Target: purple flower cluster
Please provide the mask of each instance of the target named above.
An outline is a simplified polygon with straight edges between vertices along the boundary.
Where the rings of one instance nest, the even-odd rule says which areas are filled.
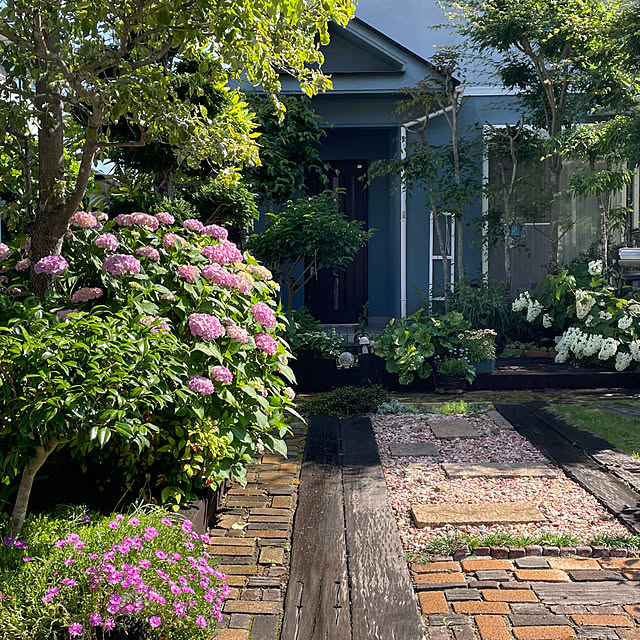
[[[245,294],[249,292],[251,283],[249,274],[232,274],[219,264],[212,264],[203,267],[202,274],[204,278],[220,286],[227,286],[235,289]]]
[[[211,375],[214,381],[221,382],[227,384],[231,383],[233,380],[233,374],[227,367],[223,366],[214,366],[211,370]]]
[[[102,288],[94,287],[87,287],[78,289],[71,297],[71,302],[75,304],[81,302],[86,302],[95,299],[100,298],[103,294]]]
[[[179,235],[175,233],[166,233],[162,238],[162,242],[165,248],[170,249],[175,247],[176,241],[180,249],[184,249],[186,247],[187,243],[185,239]]]
[[[7,245],[1,242],[0,243],[0,260],[3,260],[11,256],[13,252],[11,251]]]
[[[114,276],[120,276],[126,273],[135,274],[140,273],[141,265],[139,261],[133,256],[125,254],[113,254],[108,256],[107,256],[103,262],[102,268]]]
[[[202,313],[194,313],[189,316],[188,323],[192,335],[201,337],[206,340],[211,340],[219,338],[223,333],[223,326],[217,318],[211,315]]]
[[[234,243],[225,241],[217,245],[207,245],[202,250],[202,255],[212,262],[224,265],[235,262],[242,262],[243,258],[242,254]]]
[[[162,224],[172,225],[176,222],[174,216],[167,212],[163,211],[155,214],[155,218]]]
[[[215,390],[213,382],[209,379],[205,377],[199,375],[195,375],[190,377],[187,383],[188,388],[195,393],[199,393],[203,396],[209,395],[213,394]]]
[[[115,251],[118,247],[120,243],[118,239],[114,234],[109,233],[105,233],[96,237],[94,241],[94,245],[99,248],[106,249],[111,251]]]
[[[182,279],[191,284],[195,283],[195,279],[200,275],[199,268],[193,265],[181,265],[178,269],[178,276]]]
[[[278,342],[273,338],[267,334],[259,333],[254,336],[255,343],[257,348],[270,355],[276,355],[278,348]]]
[[[37,274],[45,274],[53,276],[58,276],[65,272],[69,266],[66,260],[61,255],[50,255],[42,258],[34,265],[34,272]]]
[[[82,211],[78,211],[72,215],[69,221],[69,225],[81,228],[96,228],[99,224],[97,219],[93,214]]]
[[[222,227],[215,224],[211,224],[203,227],[201,232],[207,235],[213,237],[219,240],[224,241],[228,239],[228,233],[226,229]]]
[[[131,214],[120,214],[115,219],[116,223],[123,226],[141,226],[146,227],[155,232],[159,227],[159,222],[155,217],[145,213],[139,212],[135,212]]]
[[[202,222],[196,219],[188,219],[184,221],[183,226],[189,230],[195,232],[203,232],[204,226]]]
[[[257,322],[268,328],[273,328],[276,324],[276,319],[272,310],[264,303],[258,303],[251,306],[251,311],[254,318]]]
[[[30,259],[26,258],[21,260],[20,260],[16,263],[15,268],[18,271],[20,271],[28,269],[31,265],[31,263]]]
[[[155,262],[159,261],[160,255],[158,251],[154,248],[150,246],[144,246],[136,249],[136,255],[147,258],[152,261]]]
[[[150,326],[150,333],[166,333],[170,332],[170,327],[166,320],[155,316],[147,316],[140,319],[137,324],[141,325]]]

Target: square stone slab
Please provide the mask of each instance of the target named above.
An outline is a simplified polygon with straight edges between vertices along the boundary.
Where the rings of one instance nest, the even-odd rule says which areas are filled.
[[[545,465],[540,464],[520,463],[509,464],[501,463],[465,464],[443,463],[442,467],[446,474],[450,478],[467,478],[476,477],[499,478],[528,477],[552,477],[555,475],[553,469]]]
[[[438,446],[432,443],[408,442],[402,442],[400,443],[393,443],[389,445],[390,455],[396,457],[401,457],[412,456],[416,457],[425,456],[435,456],[439,455],[440,451]]]
[[[461,525],[517,523],[542,522],[546,520],[543,514],[535,507],[528,503],[487,503],[483,504],[448,504],[412,505],[412,515],[417,527],[440,526],[447,524]]]
[[[449,420],[429,419],[429,425],[436,438],[447,440],[458,438],[478,438],[483,436],[478,428],[467,420],[463,418],[456,418]]]

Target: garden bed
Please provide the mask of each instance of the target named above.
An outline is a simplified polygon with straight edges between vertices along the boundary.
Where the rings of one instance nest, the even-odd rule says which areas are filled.
[[[479,433],[479,437],[467,439],[437,440],[429,426],[429,421],[434,415],[403,415],[375,416],[373,423],[391,503],[399,528],[405,551],[415,553],[422,551],[436,538],[453,534],[481,537],[491,534],[505,534],[515,537],[529,536],[534,537],[549,533],[569,534],[586,542],[598,536],[623,536],[630,532],[591,495],[555,466],[551,477],[486,478],[448,478],[441,465],[445,463],[510,463],[551,464],[540,451],[514,430],[504,429],[487,414],[468,415],[468,421]],[[545,517],[544,522],[502,524],[416,527],[411,517],[411,507],[416,504],[439,504],[450,505],[466,503],[484,504],[514,502],[534,504]],[[436,443],[440,450],[438,456],[410,457],[391,457],[389,444],[409,442]],[[455,420],[444,416],[437,416],[438,420]]]

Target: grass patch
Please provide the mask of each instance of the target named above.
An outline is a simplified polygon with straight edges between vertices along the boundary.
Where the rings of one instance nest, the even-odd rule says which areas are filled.
[[[636,535],[617,535],[601,534],[591,539],[588,544],[594,546],[604,546],[610,548],[620,548],[637,550],[640,549],[640,536]]]
[[[573,425],[586,429],[599,435],[610,442],[623,452],[637,457],[637,452],[640,452],[640,422],[636,420],[611,412],[605,411],[599,408],[587,405],[567,404],[557,404],[547,408],[551,413],[563,418]]]
[[[451,555],[456,551],[487,546],[524,547],[530,545],[544,545],[564,547],[572,547],[581,543],[578,537],[568,533],[547,533],[537,536],[516,536],[501,532],[498,532],[479,537],[474,537],[458,533],[441,536],[430,541],[426,547],[419,552],[406,554],[410,562],[430,562],[435,555]],[[606,544],[602,542],[597,544]]]

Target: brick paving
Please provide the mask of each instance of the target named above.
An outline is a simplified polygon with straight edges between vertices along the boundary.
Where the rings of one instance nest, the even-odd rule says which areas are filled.
[[[249,466],[246,487],[233,483],[226,495],[218,514],[215,528],[210,531],[212,538],[211,552],[217,557],[221,571],[227,574],[232,591],[223,609],[224,617],[217,631],[217,640],[277,640],[281,623],[284,598],[286,592],[293,519],[296,504],[302,453],[306,431],[304,425],[296,423],[292,425],[293,435],[287,439],[288,457],[284,458],[276,454],[264,454],[260,460]]]
[[[455,559],[448,556],[436,557],[432,563],[412,563],[410,567],[428,640],[640,640],[640,558],[632,557],[527,556],[518,558],[497,559],[487,555]]]

